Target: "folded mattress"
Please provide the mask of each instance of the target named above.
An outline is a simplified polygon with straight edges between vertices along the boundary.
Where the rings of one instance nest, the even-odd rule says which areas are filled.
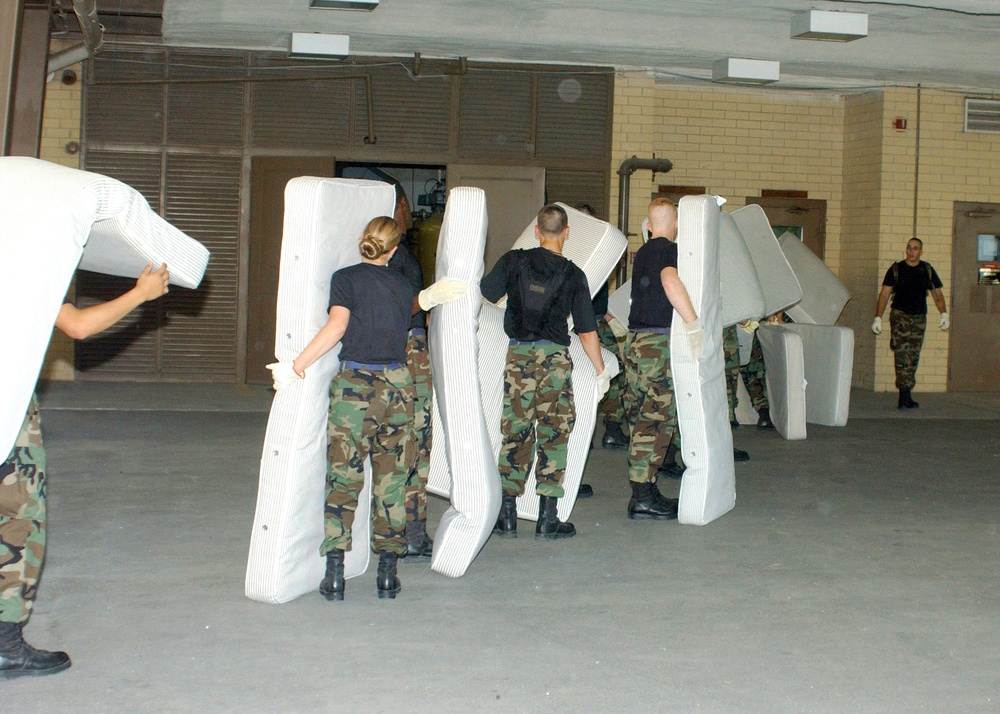
[[[854,333],[850,328],[824,325],[791,324],[784,326],[798,335],[802,343],[804,378],[806,382],[805,394],[806,422],[827,426],[843,426],[847,424],[850,400],[850,393],[853,369]]]
[[[501,442],[500,427],[503,393],[503,379],[508,340],[503,330],[503,297],[498,306],[484,301],[480,310],[477,337],[479,348],[478,360],[480,395],[494,461],[493,474]],[[575,334],[571,334],[570,352],[574,362],[572,378],[577,418],[569,439],[567,468],[563,483],[567,495],[559,500],[558,512],[561,519],[566,520],[572,512],[596,421],[596,380],[591,363],[585,356]],[[585,272],[592,296],[604,284],[627,246],[627,239],[617,228],[564,204],[560,204],[568,213],[570,232],[562,253]],[[439,440],[435,438],[429,476],[428,491],[447,496],[452,490],[451,477],[445,467],[445,460],[434,456]],[[518,514],[520,518],[537,519],[538,498],[534,494],[533,466],[527,480],[525,495],[518,499]],[[537,247],[533,221],[511,247],[517,249]],[[617,364],[610,352],[603,352],[605,362],[615,370]]]
[[[767,316],[786,309],[802,300],[802,289],[771,228],[767,218],[760,205],[750,204],[729,214],[741,234],[752,259],[764,300],[764,311],[762,316]]]
[[[6,455],[13,445],[38,375],[56,318],[76,267],[135,278],[148,263],[168,264],[172,284],[193,288],[199,285],[210,257],[206,248],[159,217],[136,190],[115,179],[27,157],[1,157],[0,166],[0,246],[4,275],[0,283],[0,330],[4,335],[18,335],[18,350],[4,350],[0,363],[4,379],[0,381],[0,403],[5,405],[0,416],[0,450]]]
[[[724,370],[719,252],[719,227],[721,198],[714,196],[685,196],[678,203],[678,274],[706,331],[703,355],[697,361],[692,358],[683,322],[675,312],[671,329],[671,364],[681,441],[682,457],[686,467],[681,483],[678,519],[683,524],[705,525],[732,509],[735,504],[735,480],[731,428],[729,423]]]
[[[802,287],[802,299],[785,311],[797,324],[835,325],[850,297],[849,291],[828,266],[791,232],[785,232],[778,240],[780,248]]]
[[[496,456],[489,438],[479,385],[477,322],[483,302],[478,288],[483,273],[487,222],[485,193],[480,188],[458,187],[449,192],[437,248],[435,279],[450,278],[464,281],[470,286],[467,295],[459,300],[439,306],[430,312],[431,369],[434,388],[434,437],[431,458],[431,470],[436,476],[454,474],[450,481],[450,505],[437,527],[431,568],[436,572],[452,577],[463,575],[489,537],[497,518],[501,498]]]
[[[804,365],[803,340],[798,332],[789,325],[761,323],[757,331],[766,364],[766,377],[771,419],[780,435],[789,440],[806,439],[806,385]]]
[[[317,588],[324,573],[325,561],[318,551],[324,537],[323,516],[326,474],[327,426],[330,382],[340,366],[339,346],[319,359],[306,373],[306,378],[274,394],[262,451],[257,502],[251,536],[245,587],[246,596],[262,602],[283,603]],[[291,179],[285,190],[285,208],[278,284],[275,353],[276,360],[293,360],[327,321],[330,278],[336,270],[360,262],[358,243],[363,229],[372,218],[393,213],[395,202],[393,187],[382,182],[308,177]],[[345,556],[345,576],[355,578],[367,569],[370,551],[371,466],[366,458],[365,482],[354,521],[352,549]]]
[[[722,212],[719,221],[719,269],[721,285],[721,320],[724,328],[748,319],[761,319],[765,314],[766,306],[762,287],[749,249],[732,215]]]

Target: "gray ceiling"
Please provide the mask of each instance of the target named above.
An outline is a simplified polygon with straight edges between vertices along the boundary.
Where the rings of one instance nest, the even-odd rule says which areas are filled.
[[[781,64],[781,86],[856,87],[896,84],[939,86],[1000,90],[1000,3],[996,0],[887,0],[883,2],[759,0],[385,0],[372,12],[309,9],[309,0],[163,0],[163,38],[168,45],[287,50],[290,31],[349,34],[351,55],[408,55],[419,51],[425,59],[466,57],[471,60],[582,64],[653,70],[663,80],[711,77],[712,61],[726,57],[778,60]],[[869,37],[846,44],[789,39],[791,16],[811,8],[868,13]]]

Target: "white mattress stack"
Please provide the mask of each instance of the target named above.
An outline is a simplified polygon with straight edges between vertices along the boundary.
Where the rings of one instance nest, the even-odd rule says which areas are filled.
[[[4,275],[0,283],[0,334],[18,335],[18,349],[2,351],[0,366],[5,379],[0,380],[0,403],[6,405],[0,413],[0,451],[7,455],[19,430],[44,357],[54,323],[76,267],[135,278],[150,261],[157,267],[166,261],[174,284],[195,289],[200,283],[210,255],[203,246],[159,217],[137,191],[115,179],[26,157],[4,157],[0,159],[0,245]],[[24,295],[32,295],[32,301],[24,301]]]
[[[305,379],[275,394],[262,452],[258,498],[251,538],[245,586],[248,598],[269,603],[283,603],[317,588],[324,573],[324,560],[318,552],[324,536],[323,519],[327,457],[327,423],[330,381],[339,367],[339,347],[328,353],[307,370]],[[303,177],[291,180],[285,190],[285,210],[278,291],[275,354],[277,360],[293,360],[327,321],[330,279],[335,270],[360,262],[358,243],[364,227],[372,218],[394,213],[394,187],[374,181]],[[370,553],[371,468],[366,459],[364,491],[360,494],[353,530],[352,548],[345,557],[345,575],[352,578],[366,571]]]
[[[719,264],[719,224],[721,199],[714,196],[687,196],[678,203],[678,274],[706,331],[704,353],[698,361],[692,359],[683,321],[675,312],[671,330],[671,366],[681,439],[682,456],[686,467],[680,490],[679,521],[684,524],[704,525],[731,510],[735,504],[735,474],[733,461],[732,438],[728,415],[722,346],[721,298]]]

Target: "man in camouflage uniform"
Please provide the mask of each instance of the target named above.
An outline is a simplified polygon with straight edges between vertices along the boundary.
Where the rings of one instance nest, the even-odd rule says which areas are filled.
[[[943,283],[931,264],[921,261],[922,241],[915,237],[909,240],[906,247],[906,258],[893,264],[886,273],[878,296],[876,316],[871,327],[874,334],[879,335],[882,330],[882,316],[890,295],[893,296],[890,314],[891,339],[890,346],[893,351],[896,377],[895,385],[899,392],[898,409],[918,408],[919,404],[912,399],[911,391],[915,384],[915,377],[925,333],[927,309],[926,296],[929,291],[940,313],[939,325],[941,330],[948,330],[950,323],[942,290]]]
[[[413,406],[415,391],[408,369],[403,365],[390,365],[384,369],[373,369],[347,362],[331,383],[331,401],[328,426],[328,473],[324,514],[325,538],[321,546],[321,553],[351,550],[351,534],[358,497],[364,485],[364,460],[370,455],[373,474],[389,476],[372,480],[372,499],[378,505],[373,514],[372,549],[403,555],[407,548],[405,536],[406,512],[404,503],[410,466],[414,461]]]
[[[735,428],[739,426],[736,416],[736,411],[738,400],[737,392],[740,367],[739,344],[736,324],[723,328],[723,350],[725,362],[725,374],[730,424]]]
[[[12,450],[0,467],[0,679],[52,674],[66,669],[72,664],[66,652],[52,652],[36,649],[24,641],[22,631],[30,615],[44,558],[46,539],[46,465],[37,400],[33,394],[25,418]],[[141,273],[134,288],[116,299],[80,310],[69,304],[63,304],[54,325],[71,337],[82,339],[108,328],[141,304],[166,293],[169,277],[166,265],[153,272],[151,263]]]
[[[677,500],[663,497],[656,485],[657,472],[673,439],[677,424],[673,398],[674,393],[670,363],[670,329],[675,309],[683,320],[693,357],[699,360],[704,344],[704,333],[687,291],[677,273],[677,212],[673,203],[664,198],[656,198],[649,204],[648,217],[652,237],[636,252],[633,268],[629,332],[624,349],[628,394],[629,422],[631,430],[628,460],[632,496],[628,506],[629,519],[669,520],[677,517]]]
[[[540,497],[536,539],[568,538],[576,535],[574,524],[557,519],[557,500],[565,494],[562,484],[566,466],[568,441],[576,416],[571,379],[572,365],[568,349],[570,342],[567,320],[571,313],[579,339],[597,374],[599,397],[606,393],[610,379],[602,358],[588,282],[582,270],[560,255],[569,233],[568,216],[559,205],[547,205],[539,212],[535,229],[540,248],[529,250],[512,250],[505,254],[481,281],[482,297],[496,303],[505,293],[508,297],[503,326],[509,338],[501,430],[503,440],[498,464],[503,492],[501,509],[494,532],[501,537],[516,537],[516,498],[524,492],[526,478],[535,454],[536,492]]]

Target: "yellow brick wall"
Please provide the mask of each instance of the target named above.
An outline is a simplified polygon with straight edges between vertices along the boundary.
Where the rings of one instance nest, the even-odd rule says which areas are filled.
[[[917,132],[917,88],[895,88],[842,96],[826,92],[784,92],[773,89],[657,85],[646,72],[616,75],[611,176],[629,156],[669,158],[674,171],[654,178],[649,171],[636,172],[631,178],[630,230],[637,233],[650,195],[658,184],[703,186],[728,200],[727,209],[737,208],[766,188],[808,191],[810,198],[827,200],[826,262],[848,287],[852,297],[838,323],[855,329],[854,386],[883,391],[895,390],[892,354],[888,347],[888,328],[877,340],[869,331],[881,278],[891,262],[902,258],[907,237],[912,236]],[[945,283],[945,297],[951,311],[952,227],[954,201],[1000,202],[1000,135],[963,133],[964,93],[924,89],[920,97],[920,163],[917,233],[925,243],[924,258],[935,266]],[[917,391],[947,390],[948,335],[938,330],[932,303],[930,324],[917,377]],[[618,183],[613,180],[610,215],[617,215]],[[892,121],[897,117],[907,118],[907,130],[895,131]],[[630,237],[630,250],[636,251],[642,240]]]
[[[73,168],[80,168],[79,153],[67,153],[66,146],[71,142],[76,142],[78,148],[81,140],[81,87],[83,75],[79,64],[55,73],[55,78],[47,83],[44,102],[40,158]],[[73,364],[74,342],[58,330],[54,330],[41,374],[42,379],[70,380],[74,378]],[[71,85],[61,83],[62,73],[68,70],[76,72],[77,81]],[[56,52],[63,47],[54,43],[51,49]]]

